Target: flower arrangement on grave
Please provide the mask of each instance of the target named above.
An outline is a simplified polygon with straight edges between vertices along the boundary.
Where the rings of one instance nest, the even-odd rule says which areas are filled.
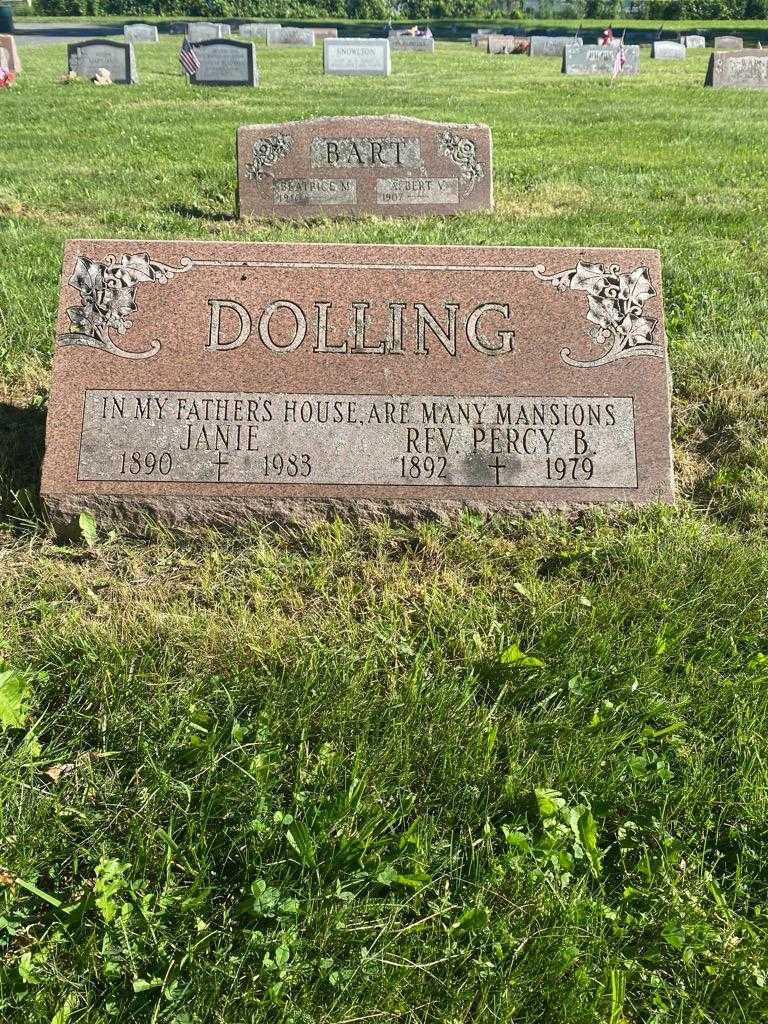
[[[16,77],[13,72],[4,68],[0,67],[0,88],[7,88],[14,84]]]
[[[110,71],[105,68],[99,68],[92,80],[95,85],[101,86],[112,85],[113,83]]]
[[[81,81],[75,70],[71,70],[59,78],[59,81],[62,84],[73,84],[77,83]]]

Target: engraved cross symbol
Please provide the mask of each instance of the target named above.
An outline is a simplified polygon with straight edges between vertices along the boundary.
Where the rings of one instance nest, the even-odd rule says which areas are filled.
[[[495,470],[495,484],[499,486],[500,480],[500,470],[507,468],[507,464],[501,463],[497,455],[494,461],[495,462],[487,464],[489,467]]]
[[[217,462],[216,466],[217,470],[217,481],[221,483],[221,478],[222,468],[229,465],[229,461],[222,458],[222,453],[218,452],[217,455]]]

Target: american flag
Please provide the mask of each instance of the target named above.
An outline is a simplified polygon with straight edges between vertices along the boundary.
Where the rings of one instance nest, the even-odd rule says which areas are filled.
[[[179,54],[179,60],[187,74],[191,76],[196,74],[200,67],[200,61],[189,39],[185,38]]]

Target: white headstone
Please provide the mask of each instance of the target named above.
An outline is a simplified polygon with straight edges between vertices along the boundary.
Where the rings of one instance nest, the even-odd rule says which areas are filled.
[[[159,42],[158,31],[157,26],[141,23],[126,25],[124,28],[124,38],[129,42]]]
[[[345,75],[387,75],[391,74],[390,40],[381,38],[325,38],[324,43],[324,69],[326,74]]]
[[[660,41],[653,42],[651,49],[651,56],[653,59],[670,60],[681,60],[686,58],[687,54],[687,49],[683,44],[670,41]]]

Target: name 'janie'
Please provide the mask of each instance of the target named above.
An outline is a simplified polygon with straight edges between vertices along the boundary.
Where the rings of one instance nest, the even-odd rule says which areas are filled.
[[[459,302],[444,302],[431,308],[424,302],[391,301],[384,306],[367,301],[353,301],[346,310],[341,310],[331,301],[316,301],[310,306],[285,299],[272,300],[256,312],[239,301],[217,298],[208,300],[210,315],[206,351],[219,352],[235,349],[255,339],[271,352],[286,355],[307,344],[316,354],[403,355],[408,351],[427,356],[436,343],[451,356],[456,356],[458,348],[463,344],[488,357],[513,352],[515,331],[511,326],[510,305],[506,302],[485,302],[464,308]]]

